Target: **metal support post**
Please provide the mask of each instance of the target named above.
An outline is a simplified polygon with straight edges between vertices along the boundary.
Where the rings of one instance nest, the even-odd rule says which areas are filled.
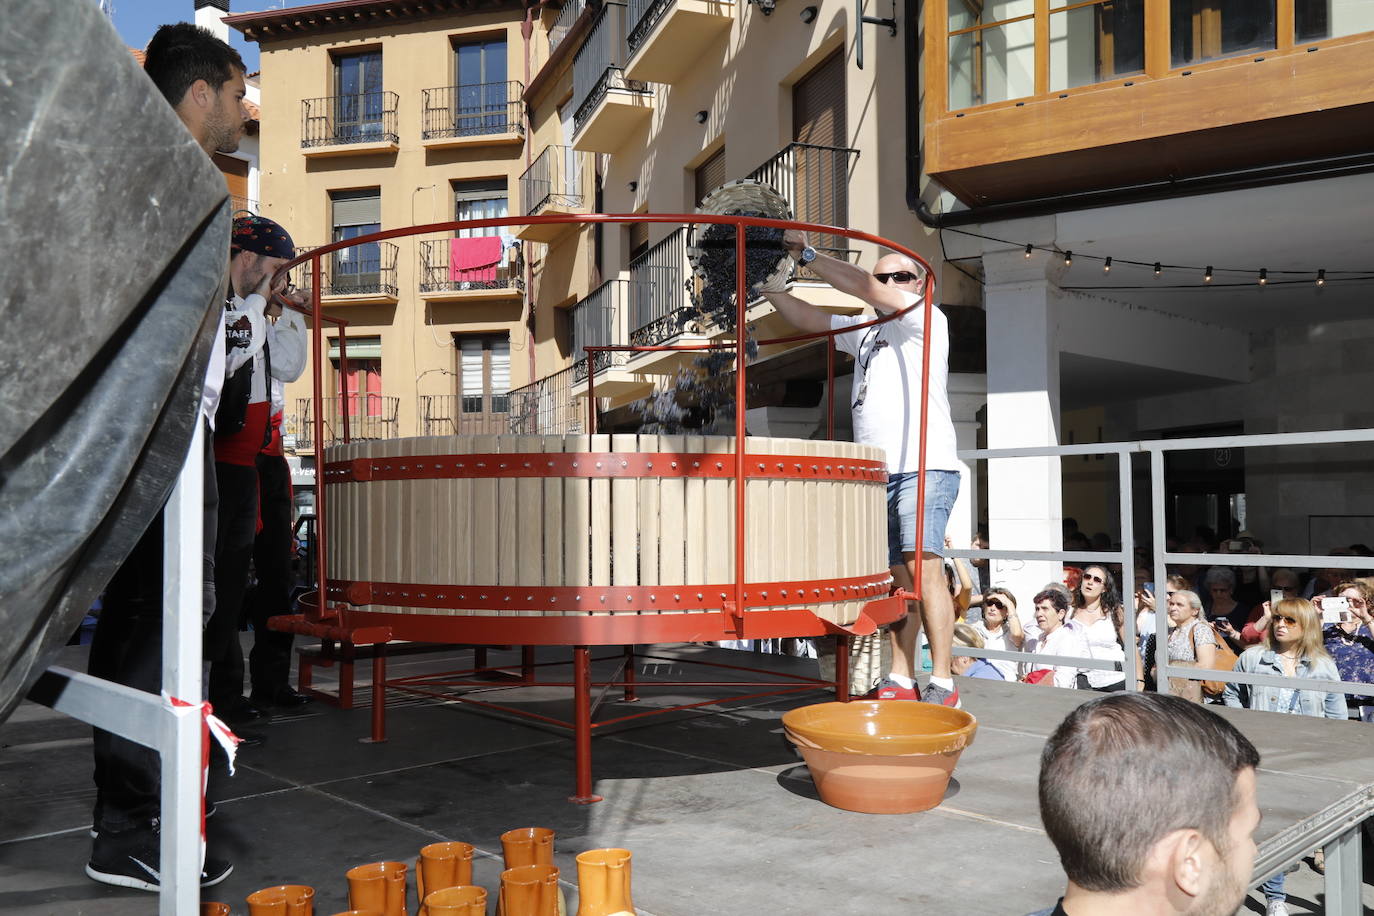
[[[841,702],[848,702],[850,698],[850,653],[851,639],[848,634],[838,634],[836,638],[835,651],[835,683],[836,701]]]
[[[1121,579],[1123,583],[1128,580],[1133,581],[1135,566],[1131,452],[1125,449],[1118,449],[1116,455],[1118,466],[1119,506],[1119,528],[1121,535],[1122,572]],[[1123,639],[1126,650],[1123,665],[1126,691],[1138,690],[1137,680],[1144,677],[1143,671],[1137,672],[1137,661],[1144,662],[1137,653],[1138,642],[1134,607],[1128,604],[1123,617]]]
[[[1361,892],[1362,882],[1361,825],[1357,824],[1325,846],[1325,912],[1332,914],[1350,914],[1357,916],[1362,912]]]
[[[576,768],[576,792],[569,800],[577,804],[589,804],[601,801],[602,797],[593,793],[591,771],[591,700],[590,651],[587,645],[574,646],[573,654],[574,668],[574,736]]]
[[[625,645],[624,650],[625,661],[623,675],[624,701],[629,702],[637,701],[635,675],[635,645]]]
[[[161,834],[160,873],[162,877],[159,912],[165,916],[195,912],[199,904],[202,849],[203,774],[206,728],[200,705],[202,700],[204,472],[205,429],[198,416],[187,458],[164,510],[162,686],[164,694],[191,705],[170,707],[163,718],[159,747],[161,754]]]

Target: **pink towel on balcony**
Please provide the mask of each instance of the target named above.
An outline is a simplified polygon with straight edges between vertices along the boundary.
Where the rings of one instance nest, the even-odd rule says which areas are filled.
[[[450,241],[450,281],[455,282],[491,282],[497,279],[496,272],[497,264],[501,261],[503,252],[502,242],[499,236],[488,237],[455,238]]]

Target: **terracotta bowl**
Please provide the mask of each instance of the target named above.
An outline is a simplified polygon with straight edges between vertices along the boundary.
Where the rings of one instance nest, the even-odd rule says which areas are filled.
[[[798,708],[783,714],[785,735],[798,747],[812,775],[822,800],[835,807],[865,813],[908,813],[926,810],[939,805],[961,752],[972,742],[978,723],[968,712],[931,704],[899,701],[857,701],[848,703],[831,702]]]

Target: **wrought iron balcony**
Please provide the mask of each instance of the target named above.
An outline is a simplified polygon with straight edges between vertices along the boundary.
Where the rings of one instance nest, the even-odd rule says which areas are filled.
[[[683,226],[630,262],[630,343],[636,345],[656,345],[680,333],[684,327],[697,313],[691,302],[688,289],[691,273],[686,254],[687,229]]]
[[[563,145],[552,145],[545,148],[521,176],[521,196],[525,215],[536,215],[547,209],[563,211],[583,211],[590,203],[588,181],[591,175],[588,154]]]
[[[617,279],[607,281],[570,309],[569,314],[574,365],[574,382],[585,381],[589,373],[589,357],[594,355],[597,372],[614,365],[623,365],[628,354],[602,351],[589,355],[585,347],[624,343],[624,324],[627,302],[627,282]]]
[[[574,121],[574,134],[580,133],[592,117],[598,106],[612,90],[644,96],[652,94],[648,82],[626,79],[622,68],[628,53],[624,37],[625,7],[621,4],[608,3],[601,11],[574,59],[573,76],[575,110]]]
[[[847,200],[850,166],[859,154],[859,150],[791,143],[746,177],[770,185],[791,203],[796,220],[836,226],[848,226]],[[813,234],[811,241],[816,248],[836,257],[848,259],[856,252],[846,247],[844,237],[826,234]],[[794,280],[817,280],[817,276],[799,267],[794,274]]]
[[[248,198],[235,195],[230,195],[231,209],[232,213],[236,215],[242,213],[259,214],[260,212],[258,201]]]
[[[465,397],[455,394],[445,395],[418,395],[418,410],[420,434],[425,436],[505,434],[510,431],[511,423],[509,413],[488,411],[468,412],[463,411]],[[504,405],[509,405],[510,395],[503,396],[493,396],[493,400],[500,399]]]
[[[518,292],[524,290],[523,261],[518,246],[505,252],[498,263],[466,269],[451,269],[453,246],[457,238],[420,241],[420,266],[419,289],[421,294],[437,295],[445,293],[462,293],[486,291],[503,291]]]
[[[531,435],[542,434],[579,434],[586,430],[586,404],[573,395],[574,365],[510,392],[509,432],[517,434]]]
[[[367,145],[396,145],[399,141],[397,130],[399,96],[393,92],[379,91],[302,100],[303,120],[301,146],[308,151],[313,149]]]
[[[633,78],[673,83],[699,62],[712,46],[724,38],[735,18],[734,0],[627,0],[626,21],[628,28],[626,69]]]
[[[506,135],[524,136],[523,99],[524,86],[519,80],[470,85],[454,86],[422,90],[422,141],[461,140]]]
[[[395,438],[398,434],[399,398],[372,394],[364,394],[348,397],[349,440]],[[296,449],[301,450],[315,450],[313,398],[296,398],[296,413],[284,416],[284,435],[295,435]],[[324,445],[329,446],[343,442],[343,426],[342,397],[334,396],[322,399],[324,414]]]
[[[397,273],[398,246],[389,242],[370,242],[328,253],[321,260],[321,297],[345,297],[366,301],[394,301],[398,298]],[[298,289],[309,290],[312,282],[310,262],[305,262],[292,270],[292,282]],[[309,253],[311,247],[297,248],[297,254]]]
[[[551,56],[555,50],[567,36],[582,13],[587,7],[587,0],[565,0],[564,5],[548,34],[549,52]]]

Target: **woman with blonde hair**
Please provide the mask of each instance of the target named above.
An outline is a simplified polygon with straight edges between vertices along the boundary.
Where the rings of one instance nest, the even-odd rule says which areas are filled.
[[[1000,680],[1004,679],[1002,672],[991,664],[987,659],[956,655],[952,657],[952,669],[954,674],[970,677]],[[981,649],[985,648],[984,640],[974,626],[957,621],[954,628],[953,640],[956,645],[966,648]]]
[[[1272,623],[1264,629],[1262,642],[1246,649],[1239,657],[1234,667],[1236,671],[1306,679],[1341,680],[1336,665],[1324,647],[1319,611],[1309,599],[1286,598],[1270,609]],[[1348,716],[1343,694],[1276,686],[1227,683],[1223,697],[1225,705],[1283,713],[1340,719]],[[1285,875],[1281,872],[1260,885],[1267,901],[1267,914],[1286,914],[1284,883]]]

